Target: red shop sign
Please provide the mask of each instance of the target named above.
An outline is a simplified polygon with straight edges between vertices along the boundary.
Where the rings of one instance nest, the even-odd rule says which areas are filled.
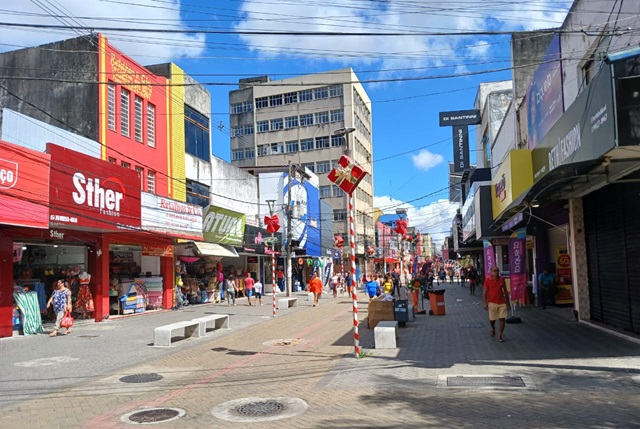
[[[137,172],[48,142],[46,151],[51,155],[50,196],[50,224],[69,227],[89,228],[103,230],[127,230],[131,228],[139,229],[141,222],[141,199],[140,178]]]
[[[49,228],[49,173],[50,159],[49,155],[6,142],[0,140],[0,224],[4,224],[43,228]]]

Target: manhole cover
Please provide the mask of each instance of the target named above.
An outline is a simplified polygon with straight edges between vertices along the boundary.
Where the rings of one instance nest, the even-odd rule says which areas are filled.
[[[186,415],[186,411],[178,408],[151,408],[148,409],[132,412],[121,417],[121,421],[131,424],[152,424],[165,422],[175,420]]]
[[[524,381],[521,377],[513,376],[489,377],[480,376],[476,377],[458,376],[453,377],[447,377],[447,386],[450,387],[527,387]]]
[[[283,339],[277,339],[266,341],[262,344],[269,347],[274,346],[294,347],[300,345],[306,344],[309,341],[302,338],[287,338]]]
[[[141,373],[139,374],[134,374],[126,376],[121,377],[119,380],[124,383],[148,383],[158,381],[164,377],[162,375],[155,373]]]
[[[272,421],[296,416],[306,411],[308,407],[307,403],[301,399],[295,398],[278,397],[274,398],[245,398],[229,401],[212,408],[212,414],[219,419],[234,422],[251,422]]]
[[[253,402],[241,405],[236,408],[236,412],[241,415],[250,416],[271,416],[282,412],[285,408],[284,404],[274,401],[261,401],[257,402]]]

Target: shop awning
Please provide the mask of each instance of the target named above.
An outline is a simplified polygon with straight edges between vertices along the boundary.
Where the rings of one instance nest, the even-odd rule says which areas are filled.
[[[192,242],[198,253],[202,256],[232,257],[238,257],[238,254],[235,249],[231,246],[214,243],[198,242]]]

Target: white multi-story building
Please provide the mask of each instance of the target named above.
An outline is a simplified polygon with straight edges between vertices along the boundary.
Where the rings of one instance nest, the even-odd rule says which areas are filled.
[[[333,134],[342,128],[356,128],[347,137],[351,157],[369,173],[354,192],[354,204],[356,227],[356,254],[364,255],[364,242],[373,242],[373,168],[372,125],[371,102],[353,70],[348,68],[275,81],[266,76],[240,80],[238,89],[229,92],[231,139],[231,156],[232,164],[239,167],[287,167],[289,163],[308,168],[318,176],[320,198],[329,204],[333,210],[334,234],[348,236],[348,198],[340,188],[328,180],[327,175],[333,168],[345,150],[343,136]]]

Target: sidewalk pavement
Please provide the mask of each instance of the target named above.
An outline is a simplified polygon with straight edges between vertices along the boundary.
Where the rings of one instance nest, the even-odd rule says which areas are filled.
[[[397,350],[373,349],[373,330],[366,329],[366,298],[359,292],[360,337],[365,357],[354,359],[351,300],[324,295],[319,307],[312,307],[305,294],[297,294],[299,307],[278,311],[278,317],[272,318],[270,296],[262,307],[207,305],[76,327],[70,336],[51,338],[40,336],[0,340],[0,361],[5,369],[0,376],[0,426],[10,428],[122,428],[121,415],[155,406],[185,409],[186,416],[157,426],[181,428],[239,427],[282,428],[454,427],[459,428],[615,428],[640,427],[640,345],[574,321],[570,308],[549,308],[544,311],[532,307],[516,310],[524,323],[507,325],[504,344],[489,336],[488,321],[479,292],[470,297],[468,288],[446,284],[445,291],[446,316],[419,315],[399,331]],[[211,313],[230,313],[231,329],[211,332],[206,339],[177,341],[171,348],[151,348],[153,327]],[[212,414],[215,406],[251,397],[254,422],[237,423]],[[518,377],[524,388],[448,388],[454,381],[485,381],[462,376]],[[281,420],[265,421],[266,417],[276,418],[281,410],[263,410],[276,404],[286,412],[289,407],[284,397],[304,400],[309,407],[299,415]],[[125,384],[118,380],[125,375],[154,372],[164,379],[148,384]]]

